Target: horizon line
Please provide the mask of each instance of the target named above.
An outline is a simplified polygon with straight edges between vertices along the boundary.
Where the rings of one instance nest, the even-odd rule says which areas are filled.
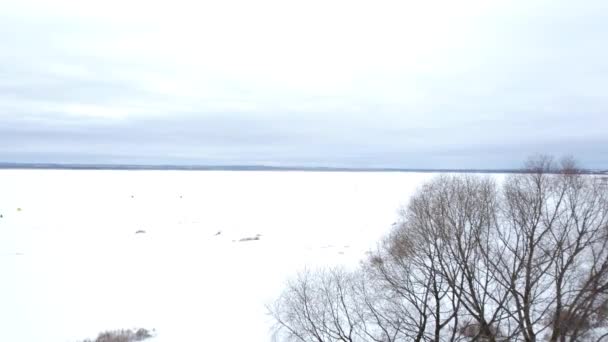
[[[0,162],[0,169],[30,169],[53,170],[123,170],[160,171],[164,170],[169,171],[292,171],[325,172],[388,172],[453,173],[527,173],[526,169],[520,168],[410,168],[388,167],[342,167],[320,166],[275,166],[260,164],[226,164],[222,165],[206,164],[145,164],[91,163],[30,163]],[[581,173],[592,174],[608,174],[608,170],[598,169],[581,169]]]

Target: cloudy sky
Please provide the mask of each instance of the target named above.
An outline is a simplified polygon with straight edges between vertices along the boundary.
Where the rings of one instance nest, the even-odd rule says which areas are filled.
[[[255,164],[278,165],[423,168],[516,167],[532,153],[572,154],[587,167],[608,168],[608,0],[562,1],[558,0],[364,1],[307,0],[147,1],[0,1],[0,162],[124,163],[135,164]]]

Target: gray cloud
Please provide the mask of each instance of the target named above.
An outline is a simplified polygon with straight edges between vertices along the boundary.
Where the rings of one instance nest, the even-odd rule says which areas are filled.
[[[608,28],[607,5],[602,1],[588,1],[581,5],[563,1],[514,2],[471,17],[447,17],[449,24],[442,23],[443,18],[427,17],[431,24],[402,24],[396,17],[373,19],[370,33],[361,29],[356,17],[341,30],[321,20],[318,28],[304,29],[305,20],[264,17],[259,20],[282,25],[283,31],[271,25],[233,27],[221,20],[205,26],[205,18],[180,20],[158,10],[158,17],[122,16],[35,11],[30,7],[13,7],[0,14],[0,41],[5,52],[0,57],[0,161],[37,162],[318,165],[365,167],[472,167],[493,168],[518,166],[528,155],[536,153],[573,154],[588,167],[608,168],[608,114],[608,49],[603,42]],[[482,4],[471,2],[469,10]],[[416,36],[406,30],[419,29]]]

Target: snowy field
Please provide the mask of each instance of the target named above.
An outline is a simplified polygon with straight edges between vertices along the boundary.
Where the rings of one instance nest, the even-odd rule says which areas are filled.
[[[230,341],[271,341],[270,323],[265,307],[279,294],[288,278],[306,266],[342,264],[355,266],[388,230],[397,218],[397,210],[423,181],[432,178],[433,174],[401,173],[246,172],[178,171],[106,171],[0,170],[0,341],[21,342],[73,342],[95,336],[102,330],[139,327],[157,330],[153,342]],[[257,236],[259,240],[239,241]]]

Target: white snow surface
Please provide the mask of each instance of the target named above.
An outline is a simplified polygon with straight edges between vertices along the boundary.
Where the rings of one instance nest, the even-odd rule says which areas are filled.
[[[272,322],[265,307],[279,295],[287,280],[305,267],[332,265],[356,266],[375,245],[397,219],[399,209],[419,185],[435,175],[429,173],[161,171],[0,170],[0,342],[75,342],[107,330],[140,327],[156,330],[155,342],[224,341],[272,341],[270,330]],[[238,241],[259,234],[259,240]]]

